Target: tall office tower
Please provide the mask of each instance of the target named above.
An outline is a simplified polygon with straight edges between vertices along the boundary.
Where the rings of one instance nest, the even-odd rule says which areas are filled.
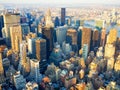
[[[51,28],[49,27],[54,27],[54,23],[52,21],[51,13],[50,9],[48,9],[45,16],[45,27]]]
[[[28,41],[28,51],[30,55],[31,58],[36,58],[36,42],[35,44],[36,38],[29,38]]]
[[[37,82],[40,82],[41,78],[41,75],[39,71],[39,61],[36,59],[32,59],[30,60],[31,70],[30,75],[30,79]]]
[[[106,38],[106,30],[103,26],[103,28],[101,32],[101,37],[100,42],[100,46],[104,47],[105,46]]]
[[[7,46],[11,46],[10,43],[11,45],[10,36],[10,27],[14,25],[19,25],[20,23],[20,14],[5,14],[4,16],[3,14],[4,22],[4,28],[2,29],[3,35],[2,33],[3,37],[7,40],[6,41]]]
[[[105,46],[105,50],[104,57],[108,58],[113,57],[114,57],[115,51],[115,46],[112,44],[106,44]]]
[[[114,61],[115,63],[114,57],[112,57],[108,59],[107,62],[107,71],[113,70],[114,66]]]
[[[68,29],[67,32],[66,42],[71,44],[72,45],[77,45],[77,31],[74,29]]]
[[[28,51],[30,55],[31,53],[32,57],[34,56],[35,58],[35,52],[36,54],[35,50],[36,50],[35,46],[36,34],[34,33],[30,33],[26,36],[26,40],[28,44]]]
[[[93,32],[92,41],[92,47],[98,47],[99,45],[99,31],[95,29]]]
[[[107,37],[107,43],[111,44],[116,45],[117,35],[117,30],[116,29],[112,29],[112,31],[111,29]]]
[[[2,37],[2,29],[4,26],[3,16],[1,14],[0,19],[0,37]]]
[[[78,52],[77,39],[77,31],[74,29],[68,29],[67,31],[66,42],[70,44],[71,46],[72,44],[72,49],[74,52]]]
[[[66,35],[68,27],[69,26],[59,26],[61,27],[57,27],[55,31],[56,33],[56,40],[58,43],[58,44],[62,45],[63,42],[66,41]]]
[[[15,86],[17,90],[21,90],[25,88],[26,80],[23,76],[23,75],[20,74],[20,71],[16,72],[13,76],[13,78],[14,86]]]
[[[35,53],[36,48],[35,50],[35,41],[36,39],[35,38],[37,37],[36,33],[30,33],[26,36],[26,40],[28,44],[28,52],[30,55],[32,59],[34,56],[34,59],[36,54]]]
[[[61,26],[64,26],[65,24],[65,20],[66,12],[65,8],[61,8]]]
[[[82,48],[82,56],[84,59],[85,61],[87,59],[88,53],[88,44],[84,44]]]
[[[53,40],[54,42],[53,37],[54,39],[53,35],[54,37],[54,32],[53,28],[48,28],[44,27],[42,31],[43,37],[45,40],[46,38],[47,45],[47,49],[48,51],[46,52],[50,53],[48,52],[52,51],[53,47]],[[50,54],[48,54],[48,55],[49,55]]]
[[[55,27],[56,27],[60,26],[60,22],[58,17],[56,17],[54,23]]]
[[[26,47],[26,41],[23,41],[20,45],[20,56],[21,58],[20,59],[19,68],[22,73],[24,77],[28,75],[29,75],[30,71],[30,65],[29,58],[27,58],[26,52],[27,54]]]
[[[36,42],[36,58],[40,61],[44,60],[45,58],[46,60],[46,52],[47,54],[46,49],[46,40],[41,38],[37,38],[35,42]]]
[[[78,49],[79,51],[82,47],[81,44],[82,44],[81,40],[82,42],[82,31],[83,27],[80,26],[78,29],[78,34],[77,37],[78,35],[77,39]]]
[[[5,82],[4,71],[2,60],[2,53],[0,53],[0,68],[1,66],[0,71],[0,84],[1,84]]]
[[[22,34],[22,38],[25,39],[26,38],[26,34],[27,36],[29,32],[30,34],[30,28],[28,24],[24,23],[25,24],[21,24]]]
[[[51,14],[51,13],[50,9],[49,9],[46,14],[45,17],[45,28],[44,26],[42,30],[43,38],[46,39],[48,51],[47,50],[48,54],[47,54],[49,57],[49,52],[52,51],[53,47],[53,38],[54,34],[53,36],[54,32],[54,27],[53,29],[54,25],[52,21]]]
[[[13,50],[19,52],[19,46],[22,41],[22,33],[21,26],[19,25],[14,25],[10,27],[10,33],[11,41],[11,45]]]
[[[47,63],[46,58],[47,60],[47,54],[46,49],[47,51],[46,46],[46,40],[41,38],[37,38],[35,42],[36,44],[36,57],[39,62],[39,66],[41,74],[42,73],[44,73],[46,68],[47,68]]]
[[[90,49],[91,36],[91,30],[92,29],[83,27],[82,30],[82,48],[84,45],[85,44],[89,45],[88,46],[88,53]]]

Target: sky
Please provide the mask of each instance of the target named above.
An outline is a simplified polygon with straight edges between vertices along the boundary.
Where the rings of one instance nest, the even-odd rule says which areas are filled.
[[[120,4],[120,0],[0,0],[0,3],[16,3],[14,4],[18,3],[23,4],[23,3],[28,4],[34,4],[38,3],[45,4],[67,4],[65,5],[70,4],[82,4],[82,3],[86,4],[90,3],[99,4]]]

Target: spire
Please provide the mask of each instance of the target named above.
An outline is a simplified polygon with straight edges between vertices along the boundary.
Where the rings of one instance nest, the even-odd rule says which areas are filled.
[[[49,9],[47,9],[47,11],[45,15],[46,16],[50,16],[51,18],[51,10]]]
[[[51,13],[50,9],[48,9],[45,16],[45,26],[48,27],[54,27],[54,25],[52,21]]]

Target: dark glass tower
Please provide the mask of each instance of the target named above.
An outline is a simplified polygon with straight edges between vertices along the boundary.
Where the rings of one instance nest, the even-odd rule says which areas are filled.
[[[61,8],[61,26],[64,26],[65,24],[65,20],[66,12],[65,8]]]
[[[0,16],[0,37],[2,37],[2,29],[4,26],[3,16]]]
[[[46,43],[47,51],[47,58],[49,57],[51,50],[52,52],[53,46],[53,38],[54,34],[53,36],[54,29],[52,28],[48,28],[44,27],[42,30],[43,38],[46,39]]]

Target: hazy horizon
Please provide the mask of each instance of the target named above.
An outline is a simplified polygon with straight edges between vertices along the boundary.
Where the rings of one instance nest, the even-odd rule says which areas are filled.
[[[116,5],[120,4],[120,0],[58,0],[60,1],[56,0],[0,0],[0,3],[4,3],[5,5],[5,3],[18,4],[44,4],[48,5],[46,4],[53,5],[69,5],[82,4],[118,4]]]

